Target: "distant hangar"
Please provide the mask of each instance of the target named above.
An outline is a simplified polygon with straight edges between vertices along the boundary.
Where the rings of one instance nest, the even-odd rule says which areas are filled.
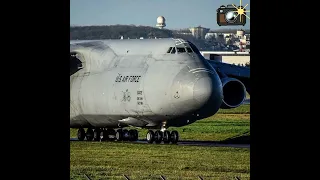
[[[233,64],[238,65],[238,64],[243,65],[250,62],[250,52],[239,52],[221,51],[200,51],[201,54],[207,59],[214,60],[225,63]]]

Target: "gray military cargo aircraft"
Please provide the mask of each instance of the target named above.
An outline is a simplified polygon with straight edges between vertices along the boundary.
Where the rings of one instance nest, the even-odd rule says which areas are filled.
[[[138,132],[135,128],[144,128],[149,129],[146,136],[148,143],[169,143],[176,144],[180,138],[177,131],[168,131],[168,127],[181,127],[215,114],[221,108],[234,108],[240,106],[246,98],[246,91],[250,94],[249,82],[250,72],[249,68],[232,65],[205,59],[200,53],[196,46],[190,42],[182,39],[166,38],[162,39],[129,39],[107,40],[70,41],[70,128],[78,128],[78,140],[98,141],[103,140],[134,141],[138,140]],[[135,127],[128,130],[124,127]]]

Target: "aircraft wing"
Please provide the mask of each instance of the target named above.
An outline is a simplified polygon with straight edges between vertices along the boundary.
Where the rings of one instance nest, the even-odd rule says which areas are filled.
[[[89,42],[95,42],[100,40],[70,40],[70,44],[84,43]]]
[[[248,93],[250,94],[251,91],[250,86],[250,68],[224,63],[211,60],[207,60],[214,69],[220,74],[233,78],[235,78],[241,81],[245,86]]]

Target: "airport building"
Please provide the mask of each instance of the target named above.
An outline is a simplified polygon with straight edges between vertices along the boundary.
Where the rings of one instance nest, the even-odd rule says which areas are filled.
[[[205,39],[210,39],[212,37],[216,38],[214,37],[216,37],[216,33],[208,32],[207,34],[206,32]]]
[[[244,36],[244,32],[245,34],[244,30],[240,29],[242,30],[237,30],[236,35],[238,38],[243,38]]]
[[[208,28],[206,28],[199,26],[198,27],[194,27],[189,29],[194,37],[197,39],[205,39],[205,35],[208,33],[210,29]]]
[[[216,51],[200,51],[201,54],[207,59],[214,60],[220,62],[231,64],[239,65],[245,65],[245,64],[250,62],[250,52],[234,52]]]

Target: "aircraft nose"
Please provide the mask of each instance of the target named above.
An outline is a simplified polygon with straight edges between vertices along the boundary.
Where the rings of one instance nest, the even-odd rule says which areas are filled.
[[[212,81],[210,77],[203,77],[199,79],[195,82],[193,89],[193,97],[198,104],[202,105],[209,101],[213,93],[213,86]]]
[[[197,114],[197,118],[200,118],[212,115],[218,110],[222,102],[222,84],[220,78],[213,68],[213,70],[202,68],[194,67],[196,68],[189,68],[193,66],[190,65],[183,69],[176,75],[170,88],[171,94],[171,102],[174,108],[174,110],[172,108],[168,111],[173,111],[174,114],[182,114],[186,113]]]
[[[206,75],[208,76],[203,76],[195,81],[194,83],[193,90],[193,98],[195,102],[199,108],[197,112],[197,114],[198,114],[203,117],[207,117],[211,116],[216,113],[219,109],[222,102],[222,95],[223,97],[222,89],[222,85],[220,80],[217,74],[213,73],[210,73]]]

